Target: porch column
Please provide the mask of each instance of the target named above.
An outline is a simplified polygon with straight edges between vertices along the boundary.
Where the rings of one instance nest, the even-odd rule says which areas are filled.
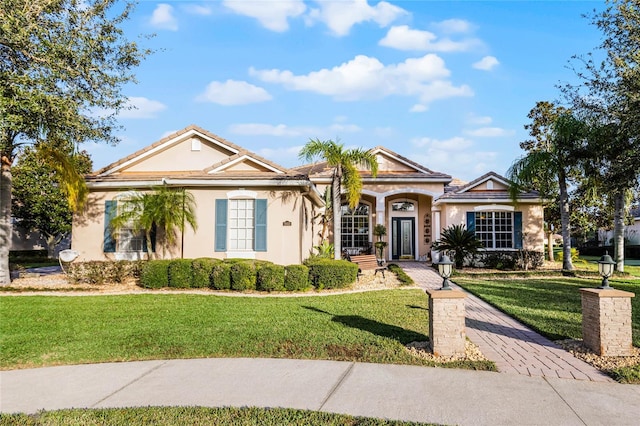
[[[439,241],[441,234],[441,212],[438,207],[434,207],[436,208],[432,208],[432,224],[433,222],[432,231],[432,242]],[[431,252],[431,257],[433,263],[439,261],[439,253],[432,249]]]
[[[386,220],[385,215],[385,197],[376,197],[376,204],[375,208],[376,218],[376,224],[382,224],[382,225],[386,226],[385,221]]]

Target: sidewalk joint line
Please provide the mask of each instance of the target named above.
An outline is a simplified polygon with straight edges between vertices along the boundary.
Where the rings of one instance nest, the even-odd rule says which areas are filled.
[[[110,398],[139,380],[155,371],[161,367],[165,366],[170,360],[165,360],[164,362],[152,368],[138,376],[111,393],[98,401],[91,405],[91,408],[95,408],[99,404]]]
[[[341,375],[336,383],[328,393],[320,405],[317,411],[322,411],[323,408],[328,401],[342,384],[351,372],[356,363],[352,362],[346,370]]]
[[[547,377],[543,376],[543,380],[548,384],[559,397],[570,409],[578,418],[582,423],[586,426],[587,424],[583,418],[580,415],[565,399],[558,391],[553,385],[554,384],[550,383]]]

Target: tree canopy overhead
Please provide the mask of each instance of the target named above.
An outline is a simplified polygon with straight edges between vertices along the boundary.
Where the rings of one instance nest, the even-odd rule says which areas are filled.
[[[0,284],[9,283],[8,250],[11,239],[11,166],[23,145],[36,145],[45,148],[51,144],[66,143],[78,144],[88,140],[117,143],[114,131],[117,127],[116,114],[128,104],[123,88],[127,83],[135,82],[133,71],[150,52],[125,37],[122,26],[133,8],[132,3],[113,0],[3,0],[0,4],[0,156],[2,167],[0,178]]]

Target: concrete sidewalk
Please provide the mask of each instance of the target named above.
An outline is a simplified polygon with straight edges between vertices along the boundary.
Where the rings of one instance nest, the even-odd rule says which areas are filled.
[[[285,407],[400,420],[466,425],[637,425],[640,418],[640,386],[561,379],[440,368],[327,361],[271,359],[230,359],[165,360],[66,366],[0,372],[0,411],[6,413],[20,412],[33,413],[41,409],[126,407],[135,406],[236,406]]]

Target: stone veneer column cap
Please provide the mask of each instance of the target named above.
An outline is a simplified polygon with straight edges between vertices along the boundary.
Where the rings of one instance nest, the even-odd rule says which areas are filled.
[[[614,289],[585,288],[581,288],[580,291],[584,293],[589,293],[596,296],[600,298],[607,297],[618,298],[627,297],[631,298],[635,296],[635,293]]]
[[[466,298],[467,294],[461,291],[457,290],[449,290],[431,289],[427,289],[426,292],[431,298],[436,299],[447,299],[462,298]]]

